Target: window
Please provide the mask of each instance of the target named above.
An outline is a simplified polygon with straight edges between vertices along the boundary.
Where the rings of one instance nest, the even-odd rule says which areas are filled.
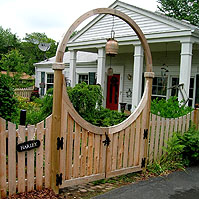
[[[51,88],[53,88],[54,78],[54,74],[47,74],[47,90]]]
[[[88,75],[86,74],[79,74],[78,84],[79,83],[86,82],[84,83],[88,84]]]
[[[161,77],[156,77],[153,79],[152,90],[152,97],[153,99],[158,97],[158,98],[162,99],[160,98],[166,98],[167,90],[167,76],[166,78],[164,77],[165,78]]]

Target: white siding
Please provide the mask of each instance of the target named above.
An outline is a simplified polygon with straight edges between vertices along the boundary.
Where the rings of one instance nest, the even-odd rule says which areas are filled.
[[[117,5],[116,9],[126,14],[132,18],[138,25],[145,34],[147,33],[151,33],[169,31],[173,31],[178,29],[175,27],[159,21],[158,20],[145,15],[139,13]],[[100,39],[106,39],[110,37],[110,33],[112,28],[113,16],[109,15],[106,15],[98,21],[81,35],[76,39],[74,41],[76,42],[93,40]],[[115,37],[119,37],[131,35],[135,35],[135,34],[132,30],[127,23],[117,17],[114,17],[114,23]]]

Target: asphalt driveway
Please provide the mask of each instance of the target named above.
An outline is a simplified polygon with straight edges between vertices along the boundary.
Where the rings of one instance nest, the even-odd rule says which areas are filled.
[[[180,171],[174,172],[170,174],[166,177],[155,177],[150,179],[146,181],[143,181],[118,188],[102,195],[93,198],[96,199],[199,199],[199,166],[195,167],[193,167],[187,168],[185,172],[184,171]]]

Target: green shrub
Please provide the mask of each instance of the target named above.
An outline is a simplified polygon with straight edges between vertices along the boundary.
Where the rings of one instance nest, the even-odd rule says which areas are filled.
[[[7,75],[5,75],[1,74],[0,77],[0,117],[1,117],[8,121],[13,121],[16,116],[17,112],[17,100],[14,94],[14,89],[12,85],[12,78]]]
[[[100,111],[99,109],[95,110],[93,117],[89,117],[85,118],[87,121],[97,126],[101,126],[106,127],[115,125],[120,123],[126,119],[128,117],[125,114],[120,112],[108,109],[101,107]]]
[[[158,98],[154,99],[151,103],[151,113],[158,115],[162,117],[169,118],[176,118],[187,114],[193,110],[191,107],[186,106],[182,106],[180,102],[178,101],[176,95],[175,97],[171,97],[167,100],[163,99],[159,100]]]
[[[169,139],[167,148],[163,147],[164,153],[164,155],[158,160],[153,163],[148,165],[148,171],[159,175],[168,171],[176,170],[178,169],[182,169],[186,166],[198,165],[199,163],[199,131],[194,128],[196,127],[191,127],[188,131],[183,134],[183,135],[179,133],[178,132],[173,134],[173,136]]]
[[[95,111],[96,109],[100,109],[102,106],[102,102],[103,98],[102,91],[101,87],[98,85],[88,85],[84,82],[81,83],[76,85],[75,86],[74,88],[68,87],[67,90],[69,97],[74,107],[79,114],[84,118],[89,118],[94,116],[95,115]]]
[[[102,102],[103,98],[102,91],[101,87],[98,85],[88,85],[84,82],[80,84],[78,84],[73,88],[68,88],[67,91],[70,99],[73,105],[76,110],[84,119],[93,124],[99,126],[111,126],[119,123],[126,119],[126,115],[117,111],[113,111],[102,107]]]
[[[180,142],[180,144],[185,146],[183,151],[182,153],[184,162],[186,166],[189,166],[199,164],[199,130],[195,130],[197,129],[195,127],[191,127],[188,131],[183,134],[183,136],[179,134],[178,133],[178,138]]]

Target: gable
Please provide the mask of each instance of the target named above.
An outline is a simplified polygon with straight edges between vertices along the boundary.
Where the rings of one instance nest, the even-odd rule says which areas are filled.
[[[116,1],[112,8],[116,9],[126,14],[132,18],[138,25],[140,27],[144,34],[149,34],[165,32],[169,32],[188,29],[187,26],[184,25],[168,19],[157,14],[130,5],[122,2]],[[113,16],[109,15],[102,15],[104,16],[99,16],[97,17],[89,24],[78,33],[70,42],[79,42],[95,40],[104,39],[110,38],[111,31],[113,24]],[[115,36],[116,38],[136,35],[126,22],[125,22],[117,17],[114,17],[114,26]]]

